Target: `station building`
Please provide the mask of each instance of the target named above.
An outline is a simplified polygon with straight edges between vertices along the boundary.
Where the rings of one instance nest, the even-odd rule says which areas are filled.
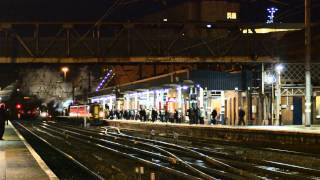
[[[244,71],[236,73],[221,72],[206,70],[182,70],[174,72],[117,86],[103,89],[93,94],[90,98],[91,103],[99,103],[105,108],[116,110],[121,110],[134,111],[136,114],[140,109],[144,109],[149,113],[153,108],[159,112],[167,110],[170,114],[177,110],[181,116],[183,122],[188,122],[187,110],[191,107],[196,107],[203,108],[206,113],[205,120],[209,121],[212,110],[216,109],[218,113],[218,117],[223,124],[236,125],[238,121],[238,111],[239,107],[243,108],[246,112],[247,123],[250,116],[248,112],[251,101],[251,97],[248,92],[248,87],[252,87],[252,71]]]

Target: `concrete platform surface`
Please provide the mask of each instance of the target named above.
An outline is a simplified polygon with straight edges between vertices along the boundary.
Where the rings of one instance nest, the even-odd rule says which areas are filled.
[[[0,180],[45,180],[49,180],[58,179],[55,174],[51,171],[40,157],[26,141],[12,125],[10,122],[5,128],[5,133],[3,139],[5,140],[0,140]]]
[[[320,126],[307,127],[301,126],[237,126],[215,125],[200,125],[178,124],[155,122],[143,122],[131,120],[106,120],[107,125],[135,131],[140,131],[148,134],[152,131],[156,134],[178,134],[179,138],[182,137],[197,139],[214,141],[218,140],[250,145],[251,146],[258,146],[265,147],[289,149],[306,152],[314,152],[318,153],[320,150]]]
[[[192,125],[184,123],[179,124],[177,123],[167,123],[158,121],[154,122],[149,121],[145,122],[143,122],[139,120],[104,120],[111,123],[126,123],[139,124],[152,125],[150,124],[163,126],[184,127],[202,128],[206,129],[208,128],[217,129],[225,129],[246,130],[251,131],[249,130],[260,131],[272,131],[281,133],[291,133],[295,134],[298,133],[315,134],[319,134],[320,136],[320,125],[316,125],[309,127],[307,127],[303,125],[296,125],[276,126],[239,126],[219,125],[208,125],[192,124]]]

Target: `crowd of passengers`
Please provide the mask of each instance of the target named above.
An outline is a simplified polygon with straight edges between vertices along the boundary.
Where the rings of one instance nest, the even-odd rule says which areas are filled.
[[[173,113],[166,110],[162,110],[158,111],[156,109],[152,108],[152,110],[149,110],[141,106],[139,111],[131,110],[121,110],[113,109],[109,110],[109,107],[106,107],[105,113],[105,117],[108,119],[116,119],[135,120],[139,120],[144,122],[149,121],[155,122],[156,121],[166,122],[177,123],[182,123],[183,119],[181,114],[178,110],[174,110],[174,112]],[[204,108],[194,107],[189,108],[187,111],[186,117],[187,115],[189,119],[189,124],[204,124],[205,117],[207,116],[206,112],[205,112]],[[217,110],[215,109],[214,108],[210,114],[210,119],[209,124],[222,124],[219,119]]]

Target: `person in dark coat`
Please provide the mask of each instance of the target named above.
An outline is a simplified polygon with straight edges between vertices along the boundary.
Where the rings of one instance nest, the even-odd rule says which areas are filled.
[[[5,129],[6,113],[5,107],[3,106],[1,106],[0,109],[0,140],[3,140],[3,136]]]
[[[216,123],[217,119],[216,121],[217,114],[217,110],[215,109],[213,109],[211,115],[211,124],[216,124]]]
[[[163,110],[160,110],[159,113],[161,123],[162,122],[164,122],[164,114]]]
[[[174,118],[175,123],[180,123],[179,118],[179,112],[176,110],[175,109]]]
[[[128,112],[129,111],[125,110],[123,112],[123,119],[128,120]]]
[[[120,119],[120,114],[119,110],[116,109],[114,113],[115,113],[116,119]]]
[[[141,108],[139,112],[139,118],[141,122],[143,119],[143,110]]]
[[[194,110],[195,117],[194,121],[195,119],[195,124],[199,124],[200,116],[200,111],[199,107],[196,107]]]
[[[245,112],[241,107],[239,110],[239,118],[238,125],[243,125],[241,124],[245,125],[244,116],[245,116]]]
[[[114,119],[114,111],[115,110],[111,109],[109,115],[109,119],[112,119],[110,120]]]
[[[155,122],[156,121],[158,116],[158,112],[153,108],[152,109],[151,115],[152,119],[152,122]]]
[[[165,116],[164,114],[165,118],[165,122],[169,122],[168,121],[170,117],[170,115],[168,111],[166,109],[165,112]]]
[[[146,110],[145,109],[141,109],[140,112],[140,120],[145,122],[147,119]]]
[[[193,108],[192,107],[188,109],[189,123],[190,124],[194,124],[195,122],[195,112]]]

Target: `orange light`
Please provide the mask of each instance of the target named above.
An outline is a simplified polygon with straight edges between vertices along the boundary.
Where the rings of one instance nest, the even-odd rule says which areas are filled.
[[[62,72],[67,73],[69,70],[69,68],[67,67],[62,67],[61,70]]]

